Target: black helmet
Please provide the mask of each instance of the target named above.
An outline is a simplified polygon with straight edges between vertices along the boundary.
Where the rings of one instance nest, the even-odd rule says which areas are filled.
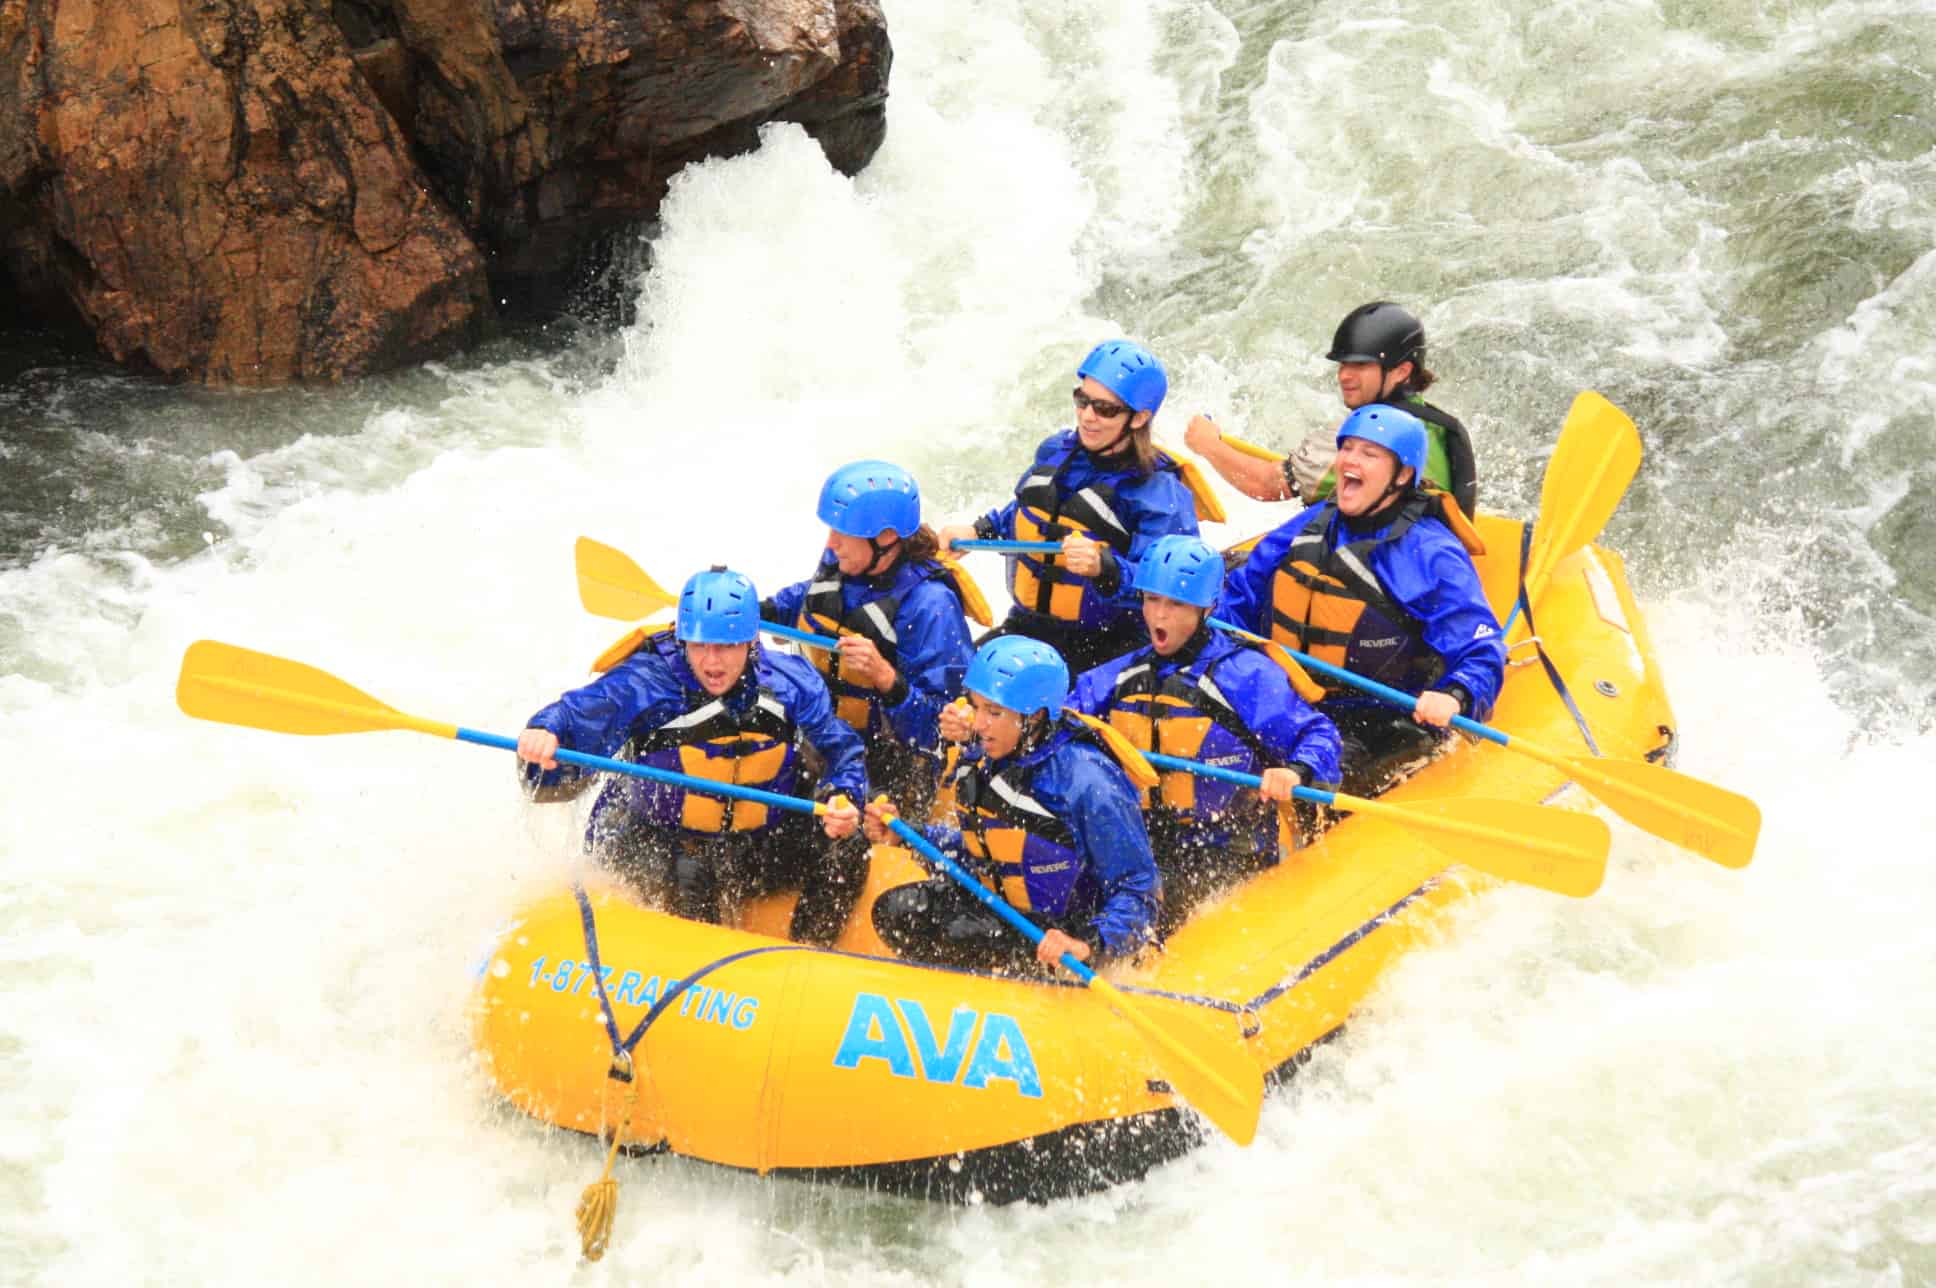
[[[1425,335],[1423,325],[1417,317],[1397,304],[1387,301],[1375,301],[1352,310],[1338,326],[1327,359],[1334,362],[1377,362],[1386,371],[1408,360],[1417,368],[1423,365],[1425,353]]]

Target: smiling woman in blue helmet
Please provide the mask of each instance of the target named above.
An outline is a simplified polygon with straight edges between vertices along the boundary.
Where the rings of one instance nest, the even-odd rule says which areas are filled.
[[[1335,788],[1339,778],[1339,735],[1333,724],[1298,695],[1285,671],[1257,646],[1206,625],[1225,576],[1222,556],[1198,539],[1174,534],[1155,542],[1138,568],[1137,581],[1148,644],[1079,677],[1069,706],[1106,720],[1139,749],[1201,761],[1263,778],[1258,790],[1163,769],[1159,786],[1145,793],[1146,822],[1164,884],[1166,922],[1175,924],[1217,887],[1275,864],[1291,846],[1293,829],[1272,803],[1289,802],[1297,785]]]
[[[1500,629],[1482,590],[1471,556],[1482,546],[1444,493],[1418,488],[1427,454],[1427,430],[1411,413],[1379,403],[1353,410],[1336,432],[1335,496],[1303,511],[1264,538],[1224,583],[1224,614],[1229,620],[1297,650],[1418,696],[1410,715],[1346,688],[1334,688],[1318,707],[1336,723],[1343,742],[1343,788],[1353,795],[1372,795],[1438,746],[1452,715],[1486,716],[1499,689],[1505,654]]]
[[[764,619],[839,638],[839,651],[809,650],[807,657],[827,678],[836,714],[865,739],[869,779],[875,789],[889,792],[917,819],[926,816],[940,766],[936,717],[943,706],[958,696],[974,647],[963,615],[970,598],[959,570],[937,558],[937,536],[920,521],[920,492],[909,471],[888,462],[867,460],[836,468],[822,486],[817,512],[830,531],[813,577],[780,590],[761,606]]]
[[[826,685],[808,661],[759,646],[759,599],[750,578],[722,567],[691,576],[681,590],[674,631],[655,633],[634,653],[590,684],[570,691],[532,717],[516,744],[529,787],[548,790],[585,773],[554,759],[560,747],[790,795],[802,788],[801,743],[810,745],[826,765],[814,796],[830,804],[816,837],[813,816],[628,777],[609,778],[594,805],[586,841],[594,856],[679,916],[710,922],[731,921],[740,900],[781,887],[801,887],[790,934],[797,941],[828,945],[839,935],[864,885],[868,863],[853,802],[867,798],[863,747],[853,730],[834,716]]]
[[[981,644],[965,678],[973,714],[966,726],[957,707],[943,713],[943,734],[953,740],[976,739],[955,772],[955,824],[924,827],[927,837],[1046,931],[1035,947],[947,876],[889,889],[874,904],[873,922],[883,941],[904,957],[964,969],[1009,972],[1053,965],[1066,951],[1096,967],[1137,952],[1153,941],[1162,890],[1132,780],[1091,728],[1063,713],[1070,682],[1068,668],[1051,645],[1012,635]],[[865,831],[875,842],[888,839],[881,800],[867,805]]]
[[[1047,437],[1015,488],[1015,500],[969,523],[941,528],[942,549],[968,538],[1059,541],[1062,552],[1049,558],[1027,553],[1009,559],[1009,589],[1015,605],[996,634],[1028,636],[1052,644],[1077,671],[1134,648],[1142,635],[1134,582],[1135,568],[1150,544],[1165,534],[1197,534],[1196,503],[1176,461],[1153,446],[1151,424],[1169,389],[1164,367],[1148,349],[1127,339],[1098,344],[1079,365],[1074,391],[1075,427]]]

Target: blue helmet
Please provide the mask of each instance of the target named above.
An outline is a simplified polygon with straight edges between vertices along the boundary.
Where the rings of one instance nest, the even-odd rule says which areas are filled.
[[[1077,369],[1077,378],[1093,378],[1106,387],[1134,411],[1156,413],[1167,394],[1168,381],[1165,370],[1154,354],[1141,345],[1126,339],[1102,342],[1092,350]]]
[[[1413,469],[1413,487],[1422,486],[1428,449],[1427,431],[1421,419],[1411,413],[1386,404],[1368,404],[1353,410],[1340,426],[1335,440],[1340,446],[1346,438],[1357,437],[1385,448],[1397,457],[1400,466]]]
[[[840,467],[827,478],[818,501],[817,517],[834,531],[845,535],[873,539],[889,528],[905,538],[920,528],[920,498],[915,481],[904,468],[880,460],[864,460]]]
[[[1161,538],[1148,548],[1138,566],[1133,585],[1134,590],[1160,595],[1204,609],[1214,605],[1220,593],[1225,571],[1221,556],[1197,537],[1172,533]]]
[[[1023,636],[1003,636],[979,647],[966,673],[965,688],[970,692],[1025,716],[1042,710],[1056,716],[1070,692],[1070,673],[1061,655],[1048,644]]]
[[[756,639],[760,629],[760,601],[752,581],[745,575],[717,565],[708,570],[693,574],[686,582],[680,594],[675,629],[676,638],[683,642],[718,644],[748,643]]]

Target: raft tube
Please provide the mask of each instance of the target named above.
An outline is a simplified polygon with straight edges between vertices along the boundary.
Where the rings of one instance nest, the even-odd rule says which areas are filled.
[[[750,905],[742,928],[695,923],[640,907],[618,888],[560,890],[523,908],[504,927],[478,970],[474,1039],[492,1080],[515,1107],[549,1124],[739,1169],[847,1182],[940,1199],[997,1202],[1052,1199],[1134,1179],[1197,1144],[1208,1129],[1167,1087],[1145,1042],[1095,995],[1070,981],[1000,978],[897,961],[872,933],[871,904],[880,891],[926,875],[902,850],[878,846],[867,890],[836,947],[822,950],[785,941],[790,895]],[[1159,1024],[1173,1011],[1196,1032],[1226,1030],[1268,1076],[1282,1078],[1340,1028],[1383,973],[1449,907],[1491,885],[1386,819],[1350,817],[1283,862],[1203,906],[1150,963],[1110,974]],[[1617,554],[1591,546],[1562,561],[1536,611],[1542,648],[1604,756],[1661,760],[1671,755],[1675,728],[1643,621]],[[1589,805],[1557,770],[1488,742],[1462,742],[1382,797],[1393,804],[1464,796]],[[1587,737],[1530,642],[1514,647],[1491,724],[1513,736],[1577,755]],[[1486,553],[1476,561],[1494,610],[1504,622],[1518,590],[1522,524],[1481,515]],[[637,1096],[629,1098],[618,1049],[631,1050]]]

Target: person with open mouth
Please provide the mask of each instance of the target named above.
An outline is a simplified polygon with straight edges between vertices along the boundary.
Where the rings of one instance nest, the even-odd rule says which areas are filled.
[[[1225,577],[1222,556],[1197,538],[1170,535],[1155,543],[1139,566],[1135,586],[1140,593],[1149,644],[1078,677],[1070,707],[1106,720],[1140,750],[1179,757],[1262,778],[1257,789],[1160,767],[1161,783],[1144,793],[1146,821],[1165,888],[1163,931],[1174,929],[1211,892],[1278,863],[1293,847],[1297,830],[1292,814],[1275,806],[1290,802],[1297,785],[1334,789],[1339,781],[1340,738],[1336,727],[1298,694],[1285,670],[1258,646],[1208,625]]]
[[[1424,424],[1406,410],[1373,403],[1353,411],[1336,431],[1335,493],[1265,536],[1224,582],[1225,619],[1295,650],[1418,696],[1409,714],[1348,689],[1333,689],[1317,707],[1337,724],[1343,747],[1343,788],[1350,795],[1372,796],[1437,750],[1453,715],[1484,719],[1499,689],[1506,657],[1501,631],[1482,589],[1471,555],[1484,549],[1449,494],[1422,484],[1429,439]]]

